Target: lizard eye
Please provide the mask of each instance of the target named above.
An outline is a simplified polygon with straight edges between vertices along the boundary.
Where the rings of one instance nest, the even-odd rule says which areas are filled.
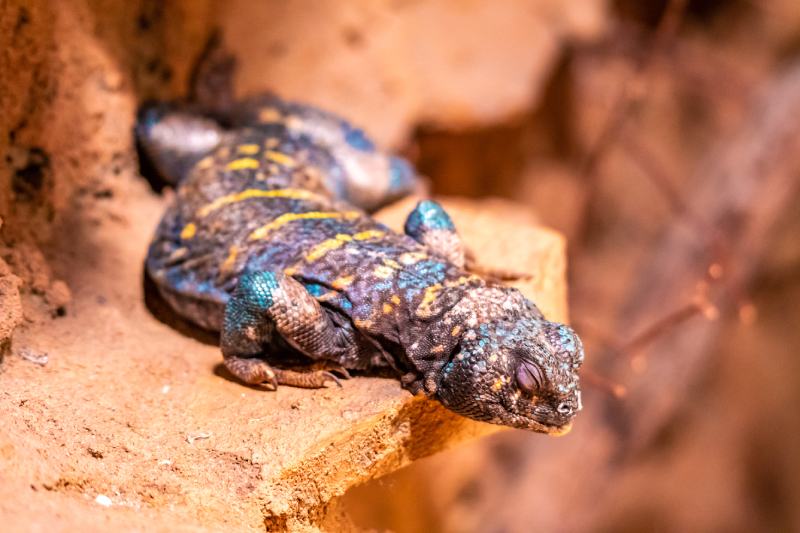
[[[544,377],[542,371],[536,364],[528,361],[522,361],[517,368],[515,375],[518,386],[526,393],[530,395],[536,395],[541,389],[544,381]]]

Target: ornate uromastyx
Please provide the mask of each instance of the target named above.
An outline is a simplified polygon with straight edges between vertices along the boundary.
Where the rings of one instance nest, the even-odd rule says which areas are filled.
[[[176,197],[159,226],[148,255],[147,271],[175,311],[204,328],[221,331],[221,346],[227,368],[243,382],[319,388],[348,375],[346,369],[393,368],[409,391],[434,397],[451,410],[474,419],[550,433],[564,432],[581,406],[577,372],[583,357],[581,342],[569,327],[546,321],[538,309],[518,291],[467,272],[463,247],[448,214],[435,201],[421,201],[408,217],[404,234],[395,233],[365,213],[411,190],[418,179],[407,161],[380,153],[364,133],[338,117],[311,107],[264,95],[233,105],[223,117],[199,114],[177,106],[157,105],[143,109],[136,133],[147,157],[165,178],[178,183]]]

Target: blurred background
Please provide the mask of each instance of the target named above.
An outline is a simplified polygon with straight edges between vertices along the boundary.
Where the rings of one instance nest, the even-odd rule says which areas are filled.
[[[435,456],[348,492],[342,504],[360,528],[398,531],[800,531],[800,220],[800,6],[796,0],[521,0],[494,3],[488,0],[276,1],[256,2],[67,0],[57,3],[10,0],[0,3],[0,150],[5,156],[0,175],[0,224],[18,252],[2,255],[24,282],[36,285],[25,264],[44,261],[38,247],[52,238],[55,224],[71,208],[99,205],[116,192],[136,162],[129,135],[136,107],[145,99],[185,97],[192,66],[212,31],[218,30],[238,60],[237,93],[248,94],[268,89],[333,110],[364,126],[379,142],[408,156],[429,180],[434,195],[510,199],[568,238],[571,321],[585,342],[584,409],[570,435],[556,439],[511,430]],[[46,276],[40,293],[52,295]]]
[[[572,321],[586,343],[587,361],[584,372],[585,410],[568,437],[553,439],[509,431],[430,459],[353,491],[345,498],[363,526],[404,531],[796,531],[800,529],[800,372],[800,304],[800,211],[798,201],[800,130],[785,113],[800,112],[800,5],[791,1],[626,1],[606,2],[598,32],[569,41],[556,48],[527,109],[496,124],[454,132],[428,126],[418,128],[409,149],[439,194],[505,197],[528,205],[543,223],[567,235],[570,255],[570,300]],[[586,9],[564,2],[553,9]],[[532,47],[530,56],[549,53]]]

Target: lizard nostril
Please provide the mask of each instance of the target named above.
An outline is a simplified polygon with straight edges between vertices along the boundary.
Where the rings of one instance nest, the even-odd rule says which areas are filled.
[[[566,402],[563,402],[558,405],[557,409],[556,409],[559,414],[565,415],[570,413],[572,409],[571,408],[570,404]]]

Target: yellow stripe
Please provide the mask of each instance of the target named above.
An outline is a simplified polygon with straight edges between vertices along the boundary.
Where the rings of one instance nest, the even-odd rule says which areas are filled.
[[[251,240],[263,239],[272,231],[286,224],[297,220],[324,219],[340,219],[351,220],[359,217],[361,213],[356,211],[342,212],[322,212],[312,211],[314,212],[294,213],[287,213],[280,216],[271,222],[260,227],[250,233],[248,239]]]
[[[314,247],[305,257],[306,261],[311,262],[315,261],[325,256],[329,252],[339,248],[352,239],[349,235],[339,234],[335,238],[326,240]]]
[[[225,273],[232,269],[235,264],[238,254],[239,250],[236,245],[232,245],[229,249],[229,253],[220,268],[221,272]]]
[[[296,165],[295,159],[288,155],[277,151],[271,150],[265,151],[264,157],[269,160],[284,166],[290,167]]]
[[[242,154],[248,155],[252,155],[257,154],[260,148],[258,144],[242,144],[244,145],[239,145],[237,151]]]
[[[259,162],[255,159],[251,158],[241,158],[230,162],[225,166],[229,170],[256,169],[260,166]]]
[[[210,213],[226,205],[253,198],[284,198],[322,201],[323,197],[319,195],[303,189],[278,189],[274,190],[248,189],[243,191],[223,196],[204,206],[197,211],[197,216],[204,217]]]
[[[182,230],[180,234],[181,239],[187,240],[192,238],[195,236],[197,228],[194,223],[188,223]]]
[[[314,247],[305,257],[306,261],[311,262],[315,261],[323,257],[329,252],[339,248],[345,243],[354,240],[361,241],[373,238],[377,238],[385,235],[385,232],[377,230],[368,230],[366,231],[357,233],[353,235],[342,234],[338,234],[335,238],[326,240]]]
[[[353,239],[359,241],[368,240],[368,239],[384,237],[385,232],[378,230],[368,230],[366,231],[360,232],[353,235]]]

